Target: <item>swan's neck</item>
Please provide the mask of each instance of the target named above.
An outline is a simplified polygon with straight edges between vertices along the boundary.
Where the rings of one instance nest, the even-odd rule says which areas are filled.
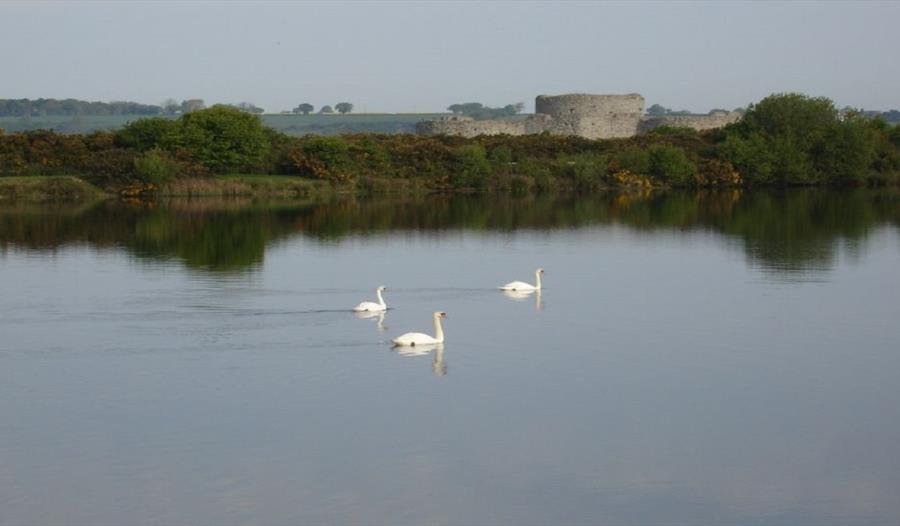
[[[382,293],[380,289],[376,289],[376,292],[379,303],[382,308],[386,308],[386,304],[382,296]]]
[[[444,333],[443,333],[441,321],[439,316],[435,316],[434,318],[435,338],[438,343],[444,343]]]
[[[535,288],[539,290],[540,290],[542,286],[541,281],[541,275],[540,271],[536,271],[535,275],[536,277],[536,283]]]

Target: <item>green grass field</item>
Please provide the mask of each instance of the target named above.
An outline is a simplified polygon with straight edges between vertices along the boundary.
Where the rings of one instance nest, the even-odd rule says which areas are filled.
[[[414,133],[417,122],[436,118],[446,114],[354,114],[344,115],[335,114],[325,115],[265,114],[261,116],[264,124],[289,135],[300,136],[310,134],[333,135],[345,133]],[[88,133],[101,130],[115,130],[130,122],[144,117],[137,115],[121,115],[117,116],[39,116],[26,119],[21,117],[0,117],[0,128],[9,133],[40,129],[50,129],[63,133]]]

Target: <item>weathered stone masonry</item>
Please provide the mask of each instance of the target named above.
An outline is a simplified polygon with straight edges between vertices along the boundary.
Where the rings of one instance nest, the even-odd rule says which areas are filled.
[[[639,131],[648,131],[661,126],[680,127],[692,128],[698,130],[704,130],[722,127],[728,124],[735,122],[740,118],[741,114],[737,112],[717,111],[713,111],[706,115],[676,115],[656,117],[645,117],[640,124]]]
[[[418,133],[427,135],[442,134],[470,137],[501,134],[520,135],[547,132],[556,135],[573,135],[593,139],[631,137],[638,133],[662,126],[688,127],[700,130],[720,127],[737,120],[741,114],[730,112],[713,112],[708,115],[644,117],[644,99],[640,94],[611,95],[568,94],[556,96],[541,95],[536,98],[535,114],[519,120],[485,120],[477,121],[468,117],[450,116],[435,120],[418,123],[417,128]]]

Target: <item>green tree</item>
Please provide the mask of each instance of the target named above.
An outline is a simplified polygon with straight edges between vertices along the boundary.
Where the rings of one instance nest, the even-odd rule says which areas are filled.
[[[484,107],[482,103],[471,102],[467,103],[453,104],[447,107],[448,110],[455,114],[469,114],[474,113],[480,111]]]
[[[878,140],[877,124],[858,116],[841,122],[826,133],[814,152],[814,163],[818,171],[823,174],[828,181],[839,184],[858,184],[863,183],[869,174],[872,163],[875,159]]]
[[[296,114],[302,113],[303,115],[307,115],[313,111],[314,111],[314,106],[308,103],[301,103],[291,111]]]
[[[190,153],[192,157],[211,170],[217,172],[245,169],[258,163],[267,151],[269,146],[264,128],[258,115],[250,114],[232,107],[218,105],[211,108],[192,112],[184,115],[177,120],[173,129],[166,141],[170,148],[182,148]]]
[[[670,112],[671,110],[662,106],[659,104],[654,104],[646,110],[647,114],[651,116],[663,116]]]
[[[791,138],[797,140],[799,144],[808,145],[816,141],[837,122],[838,113],[831,100],[824,97],[811,97],[796,93],[773,94],[748,108],[739,126],[743,130],[752,132],[757,131],[773,137]]]
[[[748,135],[728,134],[725,139],[718,147],[721,152],[733,165],[743,177],[747,181],[760,184],[767,184],[776,182],[776,168],[777,160],[773,152],[770,148],[767,139],[757,132]]]
[[[335,108],[339,113],[344,114],[351,112],[353,108],[353,104],[348,102],[340,102],[335,105]]]
[[[841,132],[842,124],[838,118],[838,112],[831,100],[823,97],[812,97],[795,93],[772,95],[749,107],[740,122],[726,128],[727,137],[722,146],[723,153],[750,182],[775,183],[785,185],[822,183],[845,178],[856,179],[848,173],[859,173],[845,165],[836,173],[830,170],[854,157],[858,160],[868,158],[866,139],[861,136],[851,145],[839,146],[839,142],[855,132]],[[851,148],[857,151],[851,152],[845,148]]]
[[[129,123],[115,133],[115,143],[120,146],[128,147],[136,149],[140,151],[146,151],[164,145],[166,139],[175,127],[175,121],[165,118],[160,117],[141,119]]]
[[[329,105],[324,105],[319,111],[320,114],[330,114],[334,113],[334,109]]]
[[[515,115],[524,109],[524,103],[509,104],[503,107],[496,108],[488,107],[476,102],[456,104],[448,106],[448,110],[455,114],[468,116],[477,120],[492,119]]]

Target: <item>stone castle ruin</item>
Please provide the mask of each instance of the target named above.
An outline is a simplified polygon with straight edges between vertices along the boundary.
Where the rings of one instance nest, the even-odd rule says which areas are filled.
[[[630,137],[662,126],[685,127],[701,130],[717,128],[736,121],[740,118],[740,113],[715,111],[705,115],[678,115],[651,117],[644,115],[644,98],[638,94],[612,95],[567,94],[558,96],[542,95],[536,97],[535,114],[519,119],[476,120],[463,116],[449,116],[417,123],[417,133],[425,135],[443,134],[470,137],[501,134],[516,135],[535,134],[545,132],[555,135],[571,135],[594,139],[602,139]]]

